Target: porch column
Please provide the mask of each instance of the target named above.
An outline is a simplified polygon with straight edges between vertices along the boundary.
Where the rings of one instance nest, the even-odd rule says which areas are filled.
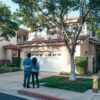
[[[89,56],[88,59],[88,71],[93,72],[93,56]]]
[[[22,50],[20,50],[20,54],[21,62],[20,63],[21,69],[25,69],[23,67],[23,61],[25,57],[25,52]]]

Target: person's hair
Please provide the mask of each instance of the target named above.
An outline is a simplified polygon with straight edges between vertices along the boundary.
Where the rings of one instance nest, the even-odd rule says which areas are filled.
[[[27,56],[29,59],[31,57],[31,53],[28,53]]]
[[[32,62],[35,66],[36,65],[37,61],[36,57],[35,56],[32,60]]]

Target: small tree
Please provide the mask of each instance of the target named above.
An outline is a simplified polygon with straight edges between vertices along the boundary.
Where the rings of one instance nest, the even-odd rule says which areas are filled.
[[[9,7],[8,7],[4,4],[1,2],[0,3],[0,41],[5,40],[3,39],[8,40],[9,40],[9,37],[15,36],[15,32],[18,28],[18,24],[14,21],[13,21],[11,17],[12,17],[11,12],[9,9]]]
[[[32,29],[32,31],[35,31],[47,29],[47,33],[50,34],[60,34],[64,37],[64,41],[69,52],[70,56],[71,65],[70,80],[76,80],[75,70],[74,57],[76,47],[80,41],[79,42],[79,37],[82,30],[82,28],[85,22],[89,22],[90,27],[91,25],[91,19],[96,21],[96,17],[95,15],[100,9],[99,4],[100,6],[100,1],[98,0],[25,0],[11,0],[19,4],[20,8],[21,9],[16,12],[17,19],[19,22],[23,22],[26,25]],[[75,10],[78,11],[79,11],[80,15],[77,23],[66,23],[66,21],[70,12]]]

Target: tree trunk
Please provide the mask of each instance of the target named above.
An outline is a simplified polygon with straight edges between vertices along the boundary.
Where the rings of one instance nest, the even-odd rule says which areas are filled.
[[[70,58],[71,66],[70,76],[69,80],[73,81],[76,80],[75,68],[74,57],[74,53],[72,54],[70,54]]]

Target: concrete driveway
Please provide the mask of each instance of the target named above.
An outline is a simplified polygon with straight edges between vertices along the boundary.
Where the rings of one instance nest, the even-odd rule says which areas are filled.
[[[18,92],[18,90],[22,90],[26,88],[23,88],[23,84],[22,86],[23,82],[23,78],[24,72],[23,71],[19,71],[17,72],[13,72],[0,74],[0,91],[4,93],[18,95],[19,97]],[[54,73],[44,72],[40,72],[39,78],[42,78],[54,75],[57,75],[59,73]],[[34,100],[38,100],[36,99],[31,99]],[[29,98],[27,99],[29,100]]]
[[[20,89],[23,89],[23,85],[22,87],[23,82],[23,78],[24,72],[22,71],[18,71],[20,72],[14,72],[8,73],[0,74],[0,90],[6,91],[10,91],[8,90],[15,92]],[[39,78],[42,78],[54,75],[57,75],[58,73],[42,72],[40,72]]]

